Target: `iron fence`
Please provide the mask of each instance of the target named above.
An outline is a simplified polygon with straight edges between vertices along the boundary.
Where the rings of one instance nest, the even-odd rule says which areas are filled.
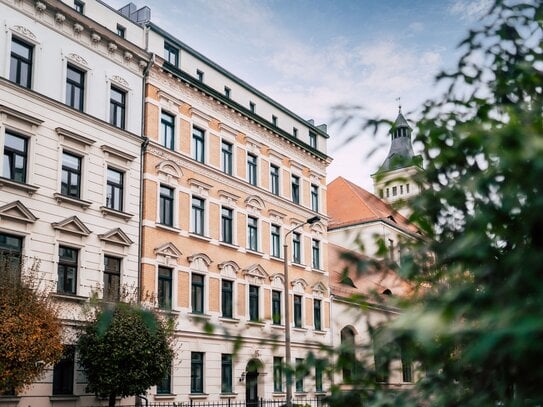
[[[223,399],[225,400],[213,401],[201,401],[193,400],[181,402],[146,402],[144,399],[139,406],[122,406],[125,407],[281,407],[286,406],[286,401],[281,399],[269,400],[261,399],[254,401],[237,400],[229,399]],[[328,407],[328,403],[322,398],[311,399],[297,398],[292,401],[293,407]]]

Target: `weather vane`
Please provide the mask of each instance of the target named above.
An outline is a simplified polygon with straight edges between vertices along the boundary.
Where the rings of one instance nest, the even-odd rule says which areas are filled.
[[[401,97],[397,97],[399,98],[396,98],[396,100],[398,103],[399,112],[401,113]]]

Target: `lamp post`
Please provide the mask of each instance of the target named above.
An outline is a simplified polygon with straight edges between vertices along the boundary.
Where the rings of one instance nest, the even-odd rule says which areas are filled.
[[[284,278],[284,298],[285,320],[285,365],[287,366],[286,373],[286,407],[292,407],[292,378],[289,366],[291,361],[291,334],[289,304],[290,306],[288,290],[289,281],[288,274],[288,250],[287,237],[293,232],[307,224],[313,224],[321,220],[319,216],[315,216],[308,219],[303,223],[296,226],[290,230],[284,235],[283,248]]]

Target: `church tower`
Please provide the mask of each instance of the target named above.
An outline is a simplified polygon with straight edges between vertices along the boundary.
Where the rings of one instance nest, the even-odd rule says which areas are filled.
[[[374,193],[388,203],[393,204],[402,215],[407,216],[410,214],[410,210],[402,203],[416,195],[420,192],[420,186],[414,179],[416,174],[423,171],[422,164],[422,156],[414,154],[411,137],[412,130],[402,113],[400,104],[398,115],[389,133],[391,138],[391,143],[389,152],[385,160],[376,173],[372,175],[374,186]]]

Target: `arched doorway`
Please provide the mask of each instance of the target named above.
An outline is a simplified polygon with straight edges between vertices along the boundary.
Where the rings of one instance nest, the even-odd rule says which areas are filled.
[[[256,359],[251,359],[248,363],[246,367],[246,407],[258,407],[258,379],[259,373],[258,371],[261,366],[261,362]]]

